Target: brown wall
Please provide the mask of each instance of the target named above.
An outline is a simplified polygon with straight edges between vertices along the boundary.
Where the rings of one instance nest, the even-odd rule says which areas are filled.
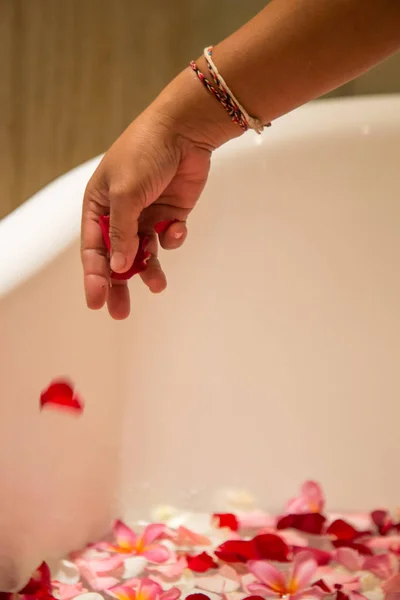
[[[52,179],[85,160],[104,151],[127,124],[187,62],[192,57],[196,56],[206,44],[215,43],[253,15],[265,5],[265,0],[0,0],[0,59],[1,63],[0,116],[2,123],[0,130],[0,218]],[[393,75],[400,70],[398,63],[376,82],[373,74],[361,91],[387,91],[397,85]],[[354,83],[344,89],[343,93],[354,92]]]

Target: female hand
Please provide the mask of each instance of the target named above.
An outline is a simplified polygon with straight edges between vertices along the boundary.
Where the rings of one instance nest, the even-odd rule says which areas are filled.
[[[187,235],[186,220],[201,194],[207,179],[212,151],[228,139],[240,133],[240,129],[230,121],[225,112],[203,88],[189,69],[180,74],[162,93],[152,105],[133,122],[107,152],[88,184],[83,201],[81,254],[84,272],[85,293],[89,308],[99,309],[107,302],[110,315],[116,319],[124,319],[129,315],[130,303],[127,281],[113,281],[109,287],[110,266],[115,273],[123,273],[131,267],[138,249],[140,233],[150,239],[148,249],[151,254],[146,270],[139,275],[153,293],[161,292],[166,286],[166,279],[158,259],[158,243],[167,250],[181,247]],[[110,232],[111,250],[110,263],[99,225],[100,216],[110,214]],[[154,225],[164,220],[173,221],[167,230],[157,236]]]

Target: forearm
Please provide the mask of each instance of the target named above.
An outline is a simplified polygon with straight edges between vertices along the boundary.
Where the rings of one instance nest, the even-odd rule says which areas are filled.
[[[400,48],[400,0],[273,0],[266,8],[248,23],[214,48],[213,57],[218,69],[238,99],[249,113],[266,123],[358,76]],[[206,75],[207,70],[203,57],[197,62]]]

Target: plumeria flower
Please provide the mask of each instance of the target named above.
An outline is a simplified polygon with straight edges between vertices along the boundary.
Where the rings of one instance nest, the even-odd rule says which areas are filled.
[[[253,583],[248,584],[249,591],[253,594],[272,597],[284,597],[298,600],[304,597],[311,598],[313,597],[320,598],[321,594],[319,589],[315,589],[311,587],[311,583],[317,571],[317,562],[306,552],[297,555],[294,560],[291,568],[286,574],[273,565],[264,561],[250,561],[248,564],[248,570],[255,576],[258,581]]]
[[[288,514],[315,513],[322,513],[325,505],[325,498],[321,487],[317,482],[311,481],[306,481],[301,487],[300,494],[292,499],[287,503],[285,512]]]
[[[165,536],[167,530],[164,524],[149,524],[141,535],[137,535],[128,527],[123,522],[118,520],[114,525],[113,532],[116,543],[111,543],[103,542],[95,545],[96,548],[102,549],[120,554],[135,556],[139,555],[144,557],[149,561],[155,563],[165,563],[171,556],[171,551],[164,545],[156,542]]]
[[[109,595],[118,600],[178,600],[181,594],[180,590],[176,588],[172,588],[165,592],[159,584],[149,579],[144,579],[139,582],[137,586],[134,586],[132,582],[117,586],[108,591]]]

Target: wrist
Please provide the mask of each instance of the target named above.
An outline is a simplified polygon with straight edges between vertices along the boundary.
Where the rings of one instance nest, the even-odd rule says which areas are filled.
[[[234,138],[239,137],[243,132],[239,125],[233,122],[224,108],[210,92],[206,90],[190,67],[183,71],[167,86],[156,100],[153,106],[162,114],[173,121],[176,132],[197,144],[201,145],[212,151]],[[201,71],[207,76],[207,67],[203,57],[196,61]]]

